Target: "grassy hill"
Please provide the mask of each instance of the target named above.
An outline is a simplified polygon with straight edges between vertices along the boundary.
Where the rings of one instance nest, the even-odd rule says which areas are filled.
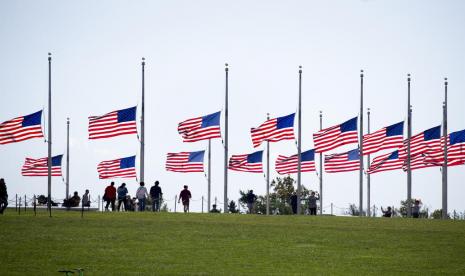
[[[0,216],[0,275],[59,275],[58,269],[82,267],[86,270],[85,275],[152,274],[309,274],[451,274],[465,274],[465,221],[454,221],[337,217],[231,215],[217,214],[146,213],[86,213],[82,220],[79,212],[55,212],[51,219],[43,212],[34,217],[30,211],[20,216],[9,210],[5,215]]]

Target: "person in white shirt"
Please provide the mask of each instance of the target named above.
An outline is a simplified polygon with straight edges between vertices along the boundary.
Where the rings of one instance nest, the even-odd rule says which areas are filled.
[[[148,193],[146,187],[145,189],[145,184],[144,182],[140,182],[140,185],[136,192],[136,198],[138,199],[139,205],[139,211],[145,211],[145,206],[146,198],[148,197]]]

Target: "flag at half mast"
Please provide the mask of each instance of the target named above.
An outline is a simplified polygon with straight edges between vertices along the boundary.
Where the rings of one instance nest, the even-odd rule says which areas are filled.
[[[212,114],[211,114],[186,120],[178,124],[178,132],[182,137],[184,142],[194,142],[202,140],[206,140],[210,139],[221,138],[220,123],[220,118],[221,112],[217,112]]]
[[[366,155],[378,152],[379,151],[389,149],[397,149],[402,147],[403,143],[403,137],[404,121],[385,127],[379,130],[369,134],[365,134],[363,137],[363,154]]]
[[[343,145],[355,143],[359,143],[358,142],[357,121],[358,117],[355,117],[341,124],[324,129],[314,134],[313,133],[313,138],[315,146],[315,152],[319,153],[329,151]]]
[[[347,152],[328,155],[326,154],[324,163],[325,167],[325,172],[329,173],[333,173],[353,171],[358,171],[360,168],[360,158],[359,149],[355,149]]]
[[[232,155],[229,161],[229,168],[230,170],[246,172],[259,173],[263,173],[262,163],[262,159],[263,151],[258,151],[250,154]]]
[[[289,156],[279,155],[275,163],[275,167],[277,172],[282,175],[284,174],[297,173],[298,171],[298,156],[296,153],[295,155]],[[301,172],[310,172],[315,171],[315,152],[313,149],[301,153]]]
[[[167,154],[166,167],[167,171],[187,173],[192,172],[204,172],[204,155],[205,151],[197,151],[195,152],[189,152],[169,153]]]
[[[97,167],[98,174],[100,179],[119,178],[136,178],[135,161],[135,156],[129,156],[131,157],[120,158],[112,160],[104,161],[100,162]]]
[[[129,108],[111,112],[101,116],[89,116],[89,125],[88,129],[89,133],[89,139],[97,139],[108,138],[122,135],[133,134],[137,134],[136,115],[136,107]]]
[[[24,141],[29,139],[36,138],[44,138],[41,125],[42,110],[28,115],[18,117],[4,122],[0,124],[0,144],[6,144]]]
[[[377,173],[379,172],[393,170],[402,169],[404,164],[405,159],[404,158],[399,150],[390,153],[375,157],[371,163],[369,168],[368,171],[369,174]]]
[[[43,158],[36,159],[32,158],[26,158],[21,172],[22,176],[48,176],[48,156]],[[61,164],[63,155],[52,156],[51,172],[51,176],[62,176]]]
[[[294,121],[295,113],[289,115],[271,119],[267,120],[263,124],[256,128],[252,128],[251,131],[252,142],[254,147],[260,146],[262,142],[267,141],[271,142],[275,142],[283,140],[294,140]]]

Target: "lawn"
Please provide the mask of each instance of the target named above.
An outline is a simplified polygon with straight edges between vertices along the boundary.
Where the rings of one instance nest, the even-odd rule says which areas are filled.
[[[64,268],[85,268],[85,275],[110,275],[201,274],[205,275],[232,274],[342,274],[417,274],[465,274],[465,221],[452,221],[342,217],[276,216],[242,215],[161,213],[106,213],[88,212],[81,218],[78,212],[56,211],[51,219],[43,210],[35,216],[29,211],[19,216],[9,209],[0,219],[0,275],[61,275],[57,271]]]

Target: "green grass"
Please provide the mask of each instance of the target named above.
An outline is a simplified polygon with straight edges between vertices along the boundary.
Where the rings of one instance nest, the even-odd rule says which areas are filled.
[[[137,275],[170,274],[269,274],[391,274],[465,274],[465,221],[451,221],[369,218],[289,216],[275,216],[162,213],[86,213],[82,220],[78,212],[55,212],[51,219],[42,211],[35,218],[30,211],[19,216],[9,209],[6,214],[0,217],[0,275],[61,275],[55,271],[64,268],[86,268],[86,275],[114,275],[133,274]]]

